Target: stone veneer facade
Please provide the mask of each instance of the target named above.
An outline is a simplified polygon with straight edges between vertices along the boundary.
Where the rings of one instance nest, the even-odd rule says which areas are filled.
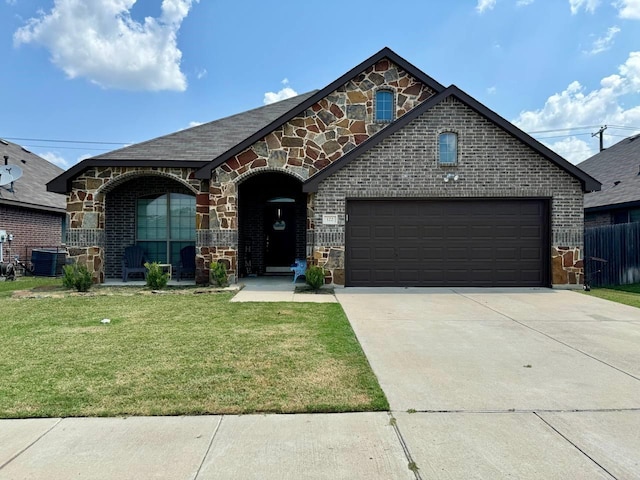
[[[583,245],[582,190],[577,180],[458,101],[449,99],[440,103],[322,182],[316,193],[309,193],[307,199],[307,258],[326,269],[328,283],[344,284],[344,226],[346,197],[415,197],[428,198],[451,197],[551,197],[552,273],[554,284],[580,284],[582,275],[581,254]],[[90,267],[95,282],[103,282],[105,277],[105,196],[124,182],[146,176],[163,176],[188,189],[196,198],[196,237],[197,283],[207,283],[209,262],[224,261],[233,282],[238,276],[238,187],[246,178],[265,172],[280,172],[304,181],[337,160],[389,124],[374,122],[375,94],[380,88],[394,91],[396,119],[434,95],[433,91],[387,59],[377,63],[303,112],[216,168],[208,181],[196,180],[194,168],[92,167],[75,178],[68,199],[69,230],[67,236],[70,256]],[[459,164],[442,168],[437,162],[437,137],[443,131],[456,132],[459,140]],[[335,226],[322,225],[322,214],[337,214],[340,222]],[[458,182],[442,183],[443,173],[454,171],[461,177]]]

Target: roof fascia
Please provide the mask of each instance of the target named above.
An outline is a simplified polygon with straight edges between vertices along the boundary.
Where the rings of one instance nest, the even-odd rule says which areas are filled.
[[[61,208],[49,206],[34,204],[26,203],[14,200],[0,199],[0,205],[4,205],[19,208],[27,209],[32,210],[45,211],[53,213],[63,214],[66,213],[66,208]]]
[[[398,55],[386,46],[381,50],[361,63],[309,98],[296,106],[272,122],[210,162],[195,173],[195,177],[201,179],[207,179],[211,177],[212,171],[231,157],[243,151],[274,130],[303,112],[353,78],[381,60],[387,58],[436,92],[444,91],[445,87],[428,75]]]
[[[594,213],[604,211],[625,209],[627,208],[640,207],[640,200],[635,200],[633,201],[629,201],[621,203],[616,203],[597,206],[585,208],[585,213]]]
[[[97,167],[146,167],[199,168],[203,165],[202,161],[164,160],[123,160],[101,159],[86,159],[72,167],[50,181],[46,185],[47,191],[64,194],[71,192],[71,184],[72,180],[83,172],[90,168]]]
[[[392,124],[367,140],[327,167],[305,181],[303,185],[303,192],[316,192],[320,182],[336,171],[344,167],[353,160],[379,143],[388,136],[401,128],[449,96],[454,97],[539,153],[573,176],[580,181],[584,192],[600,191],[601,183],[548,148],[464,92],[454,85],[427,100],[423,103],[409,112]]]

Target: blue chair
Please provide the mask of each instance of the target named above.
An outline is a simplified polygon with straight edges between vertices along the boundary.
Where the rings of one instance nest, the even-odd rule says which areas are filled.
[[[142,273],[146,281],[147,270],[144,264],[147,260],[143,249],[140,246],[132,245],[127,247],[126,246],[122,259],[122,281],[125,282],[128,280],[128,276],[132,273]]]
[[[298,259],[296,259],[294,264],[292,264],[290,269],[294,274],[293,283],[295,283],[298,277],[301,276],[305,276],[306,279],[307,262],[306,260]]]
[[[177,268],[177,279],[179,282],[183,274],[195,275],[196,267],[196,251],[195,246],[192,245],[184,247],[180,250],[180,262]]]

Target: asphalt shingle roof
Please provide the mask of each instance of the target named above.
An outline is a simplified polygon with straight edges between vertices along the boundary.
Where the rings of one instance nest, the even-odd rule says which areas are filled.
[[[578,167],[602,183],[601,191],[588,193],[585,195],[584,208],[592,208],[640,201],[640,134],[625,139],[580,163]]]
[[[10,191],[10,185],[0,186],[0,204],[8,204],[31,208],[53,210],[62,212],[66,211],[66,196],[52,192],[46,191],[46,183],[61,174],[64,170],[42,158],[28,151],[19,145],[0,139],[0,165],[4,165],[4,155],[8,156],[8,164],[19,166],[24,174],[13,184],[13,192]]]
[[[92,158],[102,160],[141,160],[198,161],[207,162],[217,157],[313,95],[317,91],[312,91],[292,98],[210,122],[100,155]]]

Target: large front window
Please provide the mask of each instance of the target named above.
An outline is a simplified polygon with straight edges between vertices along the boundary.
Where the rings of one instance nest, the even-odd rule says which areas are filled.
[[[180,260],[179,252],[183,247],[195,244],[195,196],[177,193],[167,193],[169,194],[154,195],[142,197],[137,200],[137,219],[136,228],[137,244],[143,247],[147,257],[151,262],[178,264]]]

